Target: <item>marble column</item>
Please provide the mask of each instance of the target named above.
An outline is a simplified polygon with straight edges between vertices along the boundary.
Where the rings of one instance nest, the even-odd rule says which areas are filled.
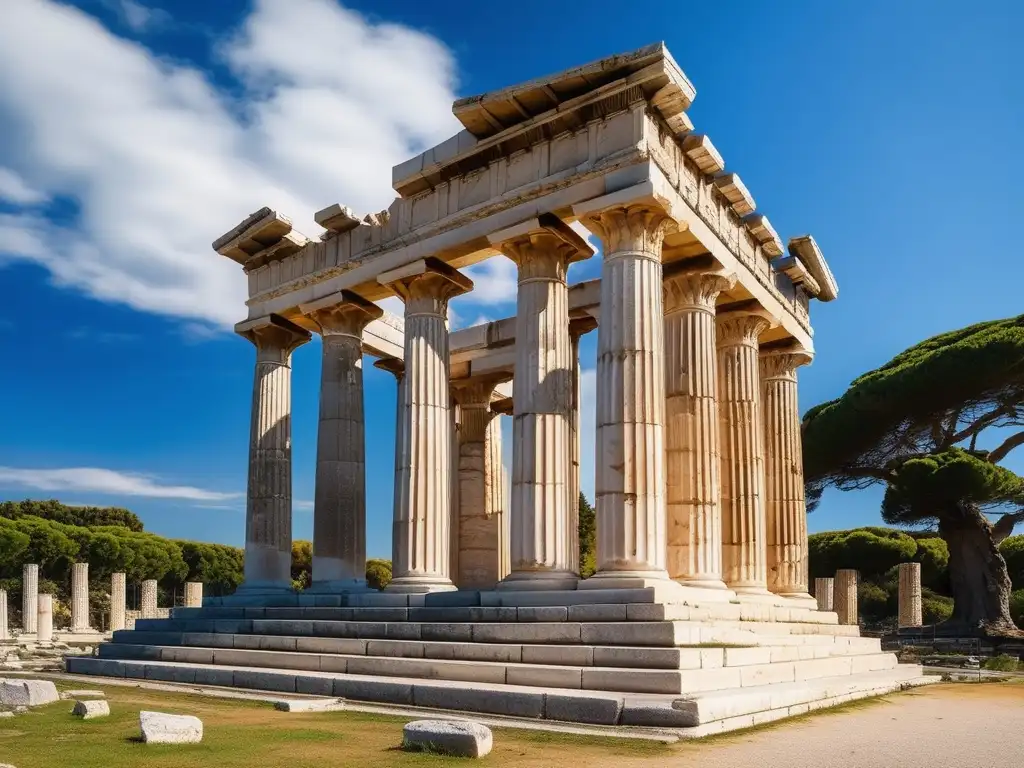
[[[579,499],[581,492],[581,417],[580,413],[581,397],[581,368],[579,360],[579,347],[582,336],[596,328],[598,320],[589,315],[571,319],[569,326],[571,345],[572,402],[570,413],[570,456],[569,495],[569,557],[570,569],[575,573],[579,573],[580,561],[579,528]]]
[[[71,580],[71,632],[90,632],[88,563],[72,563]]]
[[[504,463],[501,415],[496,414],[488,423],[486,443],[489,456],[489,466],[491,473],[489,488],[490,499],[489,504],[496,521],[495,525],[498,537],[497,548],[498,563],[497,574],[498,581],[506,577],[511,571],[510,549],[509,504],[509,474]]]
[[[247,500],[244,580],[237,592],[241,595],[272,595],[291,592],[292,496],[291,450],[291,355],[296,348],[310,339],[309,332],[282,318],[272,314],[266,322],[257,325],[247,324],[242,332],[255,346],[257,350],[252,405]]]
[[[23,568],[22,591],[22,628],[25,634],[31,634],[37,631],[38,580],[39,572],[39,564],[25,564]]]
[[[545,219],[546,227],[507,239],[497,245],[518,267],[513,415],[513,446],[510,518],[510,547],[511,573],[501,582],[500,589],[574,589],[579,577],[572,567],[569,500],[571,463],[570,425],[573,399],[573,369],[569,328],[567,270],[570,262],[590,256],[592,251],[580,235],[556,218]]]
[[[450,411],[448,304],[450,299],[472,288],[472,281],[437,259],[430,258],[380,276],[377,280],[389,285],[405,302],[404,378],[401,384],[396,442],[396,480],[394,497],[393,550],[393,579],[386,591],[405,593],[420,593],[455,589],[449,576],[452,453]]]
[[[899,628],[908,627],[919,627],[923,625],[922,607],[921,564],[916,562],[900,563],[898,567],[898,624]]]
[[[850,569],[840,569],[835,573],[833,595],[833,610],[838,614],[839,624],[850,625],[858,625],[858,571]]]
[[[732,287],[736,279],[708,269],[676,268],[667,270],[664,281],[666,370],[666,402],[667,556],[669,577],[690,586],[724,589],[722,562],[722,528],[718,386],[715,307],[719,293]]]
[[[500,493],[501,472],[500,463],[500,424],[498,431],[498,465],[494,464],[494,431],[490,425],[498,420],[490,407],[492,393],[499,379],[474,379],[457,382],[453,385],[461,416],[458,449],[458,525],[456,586],[463,590],[492,590],[500,579],[501,512]]]
[[[834,578],[819,577],[815,579],[814,590],[814,594],[817,604],[818,611],[833,611]]]
[[[677,225],[658,208],[638,204],[585,214],[581,221],[603,240],[603,253],[596,381],[596,470],[597,574],[581,584],[581,588],[600,588],[605,583],[618,579],[620,583],[643,583],[647,580],[667,580],[664,440],[665,382],[662,270],[661,253],[664,236]]]
[[[717,317],[717,338],[722,500],[723,578],[728,587],[741,594],[767,595],[765,496],[763,431],[758,348],[758,336],[770,327],[770,322],[759,309],[721,313]]]
[[[185,582],[184,607],[191,608],[197,608],[202,607],[203,599],[203,583],[199,582]]]
[[[157,580],[144,580],[141,584],[140,609],[141,619],[156,618],[157,614],[158,601]]]
[[[111,597],[110,630],[114,631],[126,629],[126,574],[122,572],[116,572],[111,574]]]
[[[312,592],[366,591],[366,516],[364,398],[362,361],[362,334],[366,326],[384,313],[378,306],[349,291],[313,305],[300,307],[319,327],[322,339],[322,359],[313,524]]]
[[[766,551],[768,587],[770,591],[784,597],[810,602],[813,598],[808,593],[808,569],[807,516],[804,491],[800,410],[798,404],[797,367],[811,363],[813,356],[798,346],[762,350],[760,354],[765,472]]]
[[[50,594],[39,594],[37,598],[37,603],[35,612],[36,616],[36,639],[38,643],[50,643],[53,639],[53,596]]]
[[[8,612],[8,596],[6,590],[0,589],[0,640],[5,640],[10,639],[10,634]]]

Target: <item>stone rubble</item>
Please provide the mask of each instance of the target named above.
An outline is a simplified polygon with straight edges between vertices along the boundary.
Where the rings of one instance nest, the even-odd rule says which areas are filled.
[[[53,682],[41,680],[21,680],[5,679],[0,682],[0,705],[9,707],[26,706],[32,707],[39,706],[59,701],[58,693]]]
[[[287,712],[330,712],[344,710],[345,703],[343,699],[337,698],[331,699],[314,699],[292,700],[282,700],[276,701],[274,705],[276,710]]]
[[[149,711],[141,711],[139,716],[141,736],[143,743],[185,744],[202,742],[203,734],[203,724],[199,718],[192,716],[178,715]]]
[[[473,721],[453,720],[417,720],[405,725],[403,731],[403,747],[441,753],[450,756],[481,758],[490,753],[493,746],[492,732],[489,728]]]
[[[87,701],[77,701],[72,711],[73,715],[80,717],[85,720],[108,716],[111,714],[107,700],[89,700]]]

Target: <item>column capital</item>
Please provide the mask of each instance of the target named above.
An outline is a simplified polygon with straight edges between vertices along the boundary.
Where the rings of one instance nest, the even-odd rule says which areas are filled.
[[[589,258],[594,255],[594,250],[584,238],[554,214],[546,213],[537,218],[495,233],[489,236],[489,242],[519,266],[519,281],[537,278],[543,278],[565,280],[569,263]]]
[[[448,300],[473,289],[473,281],[454,268],[434,257],[428,257],[395,270],[380,274],[377,279],[380,284],[387,286],[407,304],[406,316],[410,311],[446,314]]]
[[[498,384],[509,381],[512,377],[510,373],[496,373],[451,381],[451,388],[456,401],[462,408],[489,408],[491,403],[493,393]]]
[[[281,316],[272,314],[265,317],[237,324],[234,331],[249,340],[257,349],[257,362],[274,362],[288,366],[290,357],[294,350],[311,339],[310,332]]]
[[[666,266],[663,273],[664,287],[664,313],[668,315],[676,312],[700,310],[713,313],[720,293],[732,288],[736,282],[736,275],[709,265],[694,266],[685,262]]]
[[[776,324],[771,315],[765,310],[756,306],[752,306],[719,312],[716,317],[717,344],[719,348],[738,345],[756,345],[760,335]]]
[[[604,248],[605,254],[620,252],[642,252],[656,255],[660,261],[663,240],[666,235],[679,229],[679,225],[661,206],[654,203],[646,202],[612,207],[595,212],[586,214],[580,219],[581,223],[601,238]]]
[[[311,304],[300,305],[299,310],[316,323],[323,337],[338,335],[361,337],[364,329],[371,322],[383,316],[383,310],[374,303],[349,290],[343,290]]]
[[[761,348],[759,358],[762,380],[767,381],[779,379],[795,380],[797,368],[811,363],[814,355],[798,344],[791,344],[780,347]]]
[[[573,340],[577,340],[582,336],[592,331],[598,327],[598,320],[591,315],[587,314],[579,317],[571,317],[569,323],[569,332],[570,336]]]
[[[373,363],[374,367],[392,374],[400,381],[404,377],[405,371],[405,365],[403,360],[395,357],[385,357],[377,360]]]

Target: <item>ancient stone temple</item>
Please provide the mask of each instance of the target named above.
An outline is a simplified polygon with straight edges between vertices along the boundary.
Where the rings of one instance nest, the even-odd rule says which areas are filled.
[[[314,215],[324,232],[310,240],[282,212],[260,209],[215,241],[214,249],[243,268],[249,283],[248,315],[235,329],[255,346],[244,582],[235,595],[176,611],[169,620],[141,620],[100,648],[100,657],[69,659],[70,671],[342,696],[355,699],[582,722],[677,727],[690,736],[731,729],[920,682],[920,667],[904,665],[809,596],[798,400],[799,369],[813,359],[810,302],[835,300],[838,287],[814,238],[803,234],[783,243],[741,179],[686,114],[696,90],[661,44],[454,103],[464,131],[392,169],[396,200],[386,211],[364,214],[334,203]],[[366,492],[362,360],[366,354],[397,376],[392,584],[382,594],[365,585]],[[291,590],[291,354],[315,333],[323,341],[311,590]],[[455,332],[448,330],[448,301],[474,289],[463,269],[489,258],[509,258],[519,274],[515,316]],[[580,581],[575,517],[582,450],[596,451],[597,574]],[[596,446],[579,445],[579,338],[597,332]],[[501,413],[512,415],[513,462],[507,498],[495,424]],[[569,264],[600,258],[600,278],[570,285]],[[404,303],[404,317],[386,315],[375,302],[395,295]]]

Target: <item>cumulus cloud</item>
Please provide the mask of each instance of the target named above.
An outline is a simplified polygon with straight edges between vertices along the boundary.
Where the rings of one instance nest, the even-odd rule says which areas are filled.
[[[166,484],[153,475],[118,471],[109,469],[87,467],[48,469],[34,469],[7,467],[0,467],[0,488],[27,488],[40,491],[53,492],[92,493],[114,496],[125,496],[172,499],[206,502],[224,501],[245,497],[240,493],[228,493],[203,489],[195,487]]]
[[[19,207],[55,197],[69,202],[74,214],[56,219],[21,207],[0,215],[0,260],[23,259],[46,268],[55,282],[101,300],[128,304],[137,309],[226,326],[244,317],[245,283],[240,268],[210,250],[212,240],[264,204],[291,216],[299,229],[315,235],[312,212],[337,201],[363,211],[381,210],[391,202],[390,169],[395,164],[455,132],[459,126],[451,114],[456,70],[450,53],[438,40],[409,28],[370,20],[330,0],[256,0],[234,34],[219,43],[217,53],[235,82],[216,84],[199,68],[163,58],[136,41],[120,38],[84,11],[49,0],[7,0],[0,37],[0,164],[19,167],[0,178],[3,197]],[[146,7],[122,2],[123,18],[142,23]]]
[[[133,0],[115,0],[111,3],[119,13],[124,22],[132,29],[137,32],[142,32],[153,28],[162,26],[170,22],[170,15],[164,10],[147,6]]]

